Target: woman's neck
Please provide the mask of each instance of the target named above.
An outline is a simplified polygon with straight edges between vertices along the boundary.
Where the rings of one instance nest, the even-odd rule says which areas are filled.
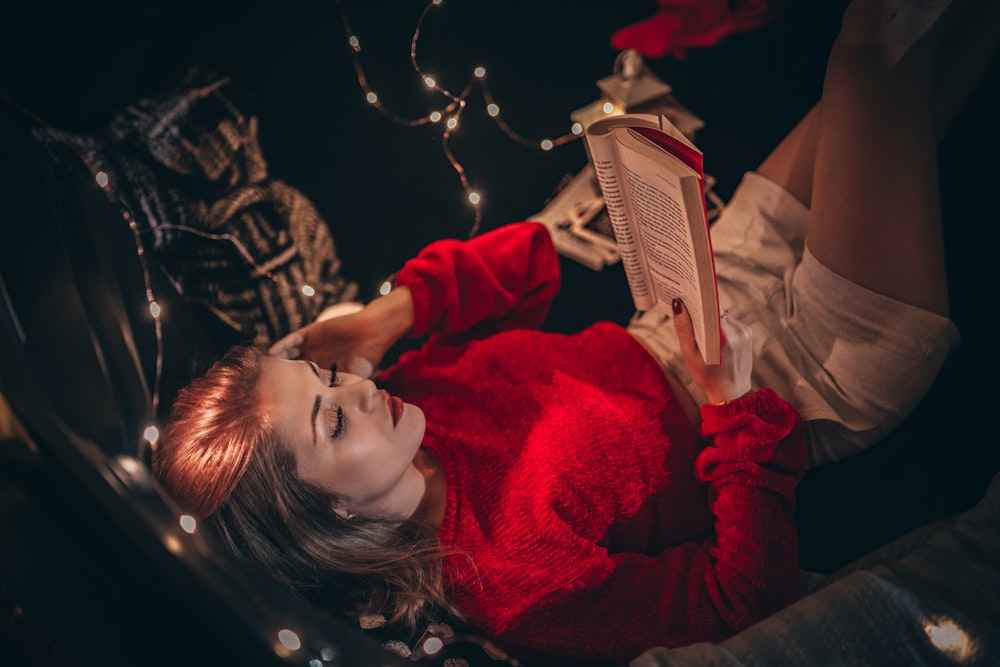
[[[438,459],[427,450],[421,447],[414,459],[413,464],[424,477],[425,481],[425,492],[412,518],[429,526],[435,531],[439,530],[442,524],[446,508],[446,481],[443,467]]]

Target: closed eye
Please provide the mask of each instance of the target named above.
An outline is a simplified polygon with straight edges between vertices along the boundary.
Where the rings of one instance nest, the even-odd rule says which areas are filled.
[[[334,440],[338,438],[343,434],[346,423],[346,419],[342,407],[338,407],[328,413],[331,417],[327,425],[327,432],[330,440]]]
[[[337,365],[333,364],[330,370],[329,387],[333,387],[340,384],[337,371]]]

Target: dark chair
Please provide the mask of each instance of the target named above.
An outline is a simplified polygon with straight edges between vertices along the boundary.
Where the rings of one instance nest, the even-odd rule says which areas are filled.
[[[140,255],[135,236],[121,210],[106,198],[93,175],[70,161],[60,162],[36,142],[25,119],[5,106],[0,112],[0,198],[4,202],[3,241],[0,245],[0,389],[22,430],[0,443],[0,616],[0,653],[13,657],[13,664],[255,664],[294,665],[405,664],[372,638],[322,613],[216,549],[210,536],[191,527],[148,473],[146,427],[161,418],[173,392],[206,366],[221,350],[147,255]],[[162,310],[160,336],[150,315],[147,288]]]

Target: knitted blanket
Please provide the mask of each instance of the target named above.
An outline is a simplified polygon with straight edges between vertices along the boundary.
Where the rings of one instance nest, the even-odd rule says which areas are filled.
[[[139,101],[115,116],[100,136],[74,134],[50,127],[37,128],[36,134],[51,150],[75,153],[93,173],[104,172],[108,179],[99,181],[111,199],[121,205],[139,226],[146,252],[152,254],[184,299],[204,305],[217,319],[208,330],[232,330],[232,338],[263,346],[314,320],[325,307],[355,298],[358,285],[340,275],[341,265],[328,224],[302,192],[282,181],[270,177],[258,138],[256,117],[244,110],[239,91],[228,79],[195,68],[171,91]]]

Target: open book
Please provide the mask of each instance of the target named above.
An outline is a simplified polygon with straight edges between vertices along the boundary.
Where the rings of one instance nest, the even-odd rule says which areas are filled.
[[[680,296],[691,315],[697,343],[707,364],[718,364],[721,359],[721,326],[716,279],[705,196],[703,159],[700,151],[664,115],[624,114],[593,122],[586,130],[587,143],[636,309],[641,311],[650,310],[660,302],[669,312],[672,299]]]

